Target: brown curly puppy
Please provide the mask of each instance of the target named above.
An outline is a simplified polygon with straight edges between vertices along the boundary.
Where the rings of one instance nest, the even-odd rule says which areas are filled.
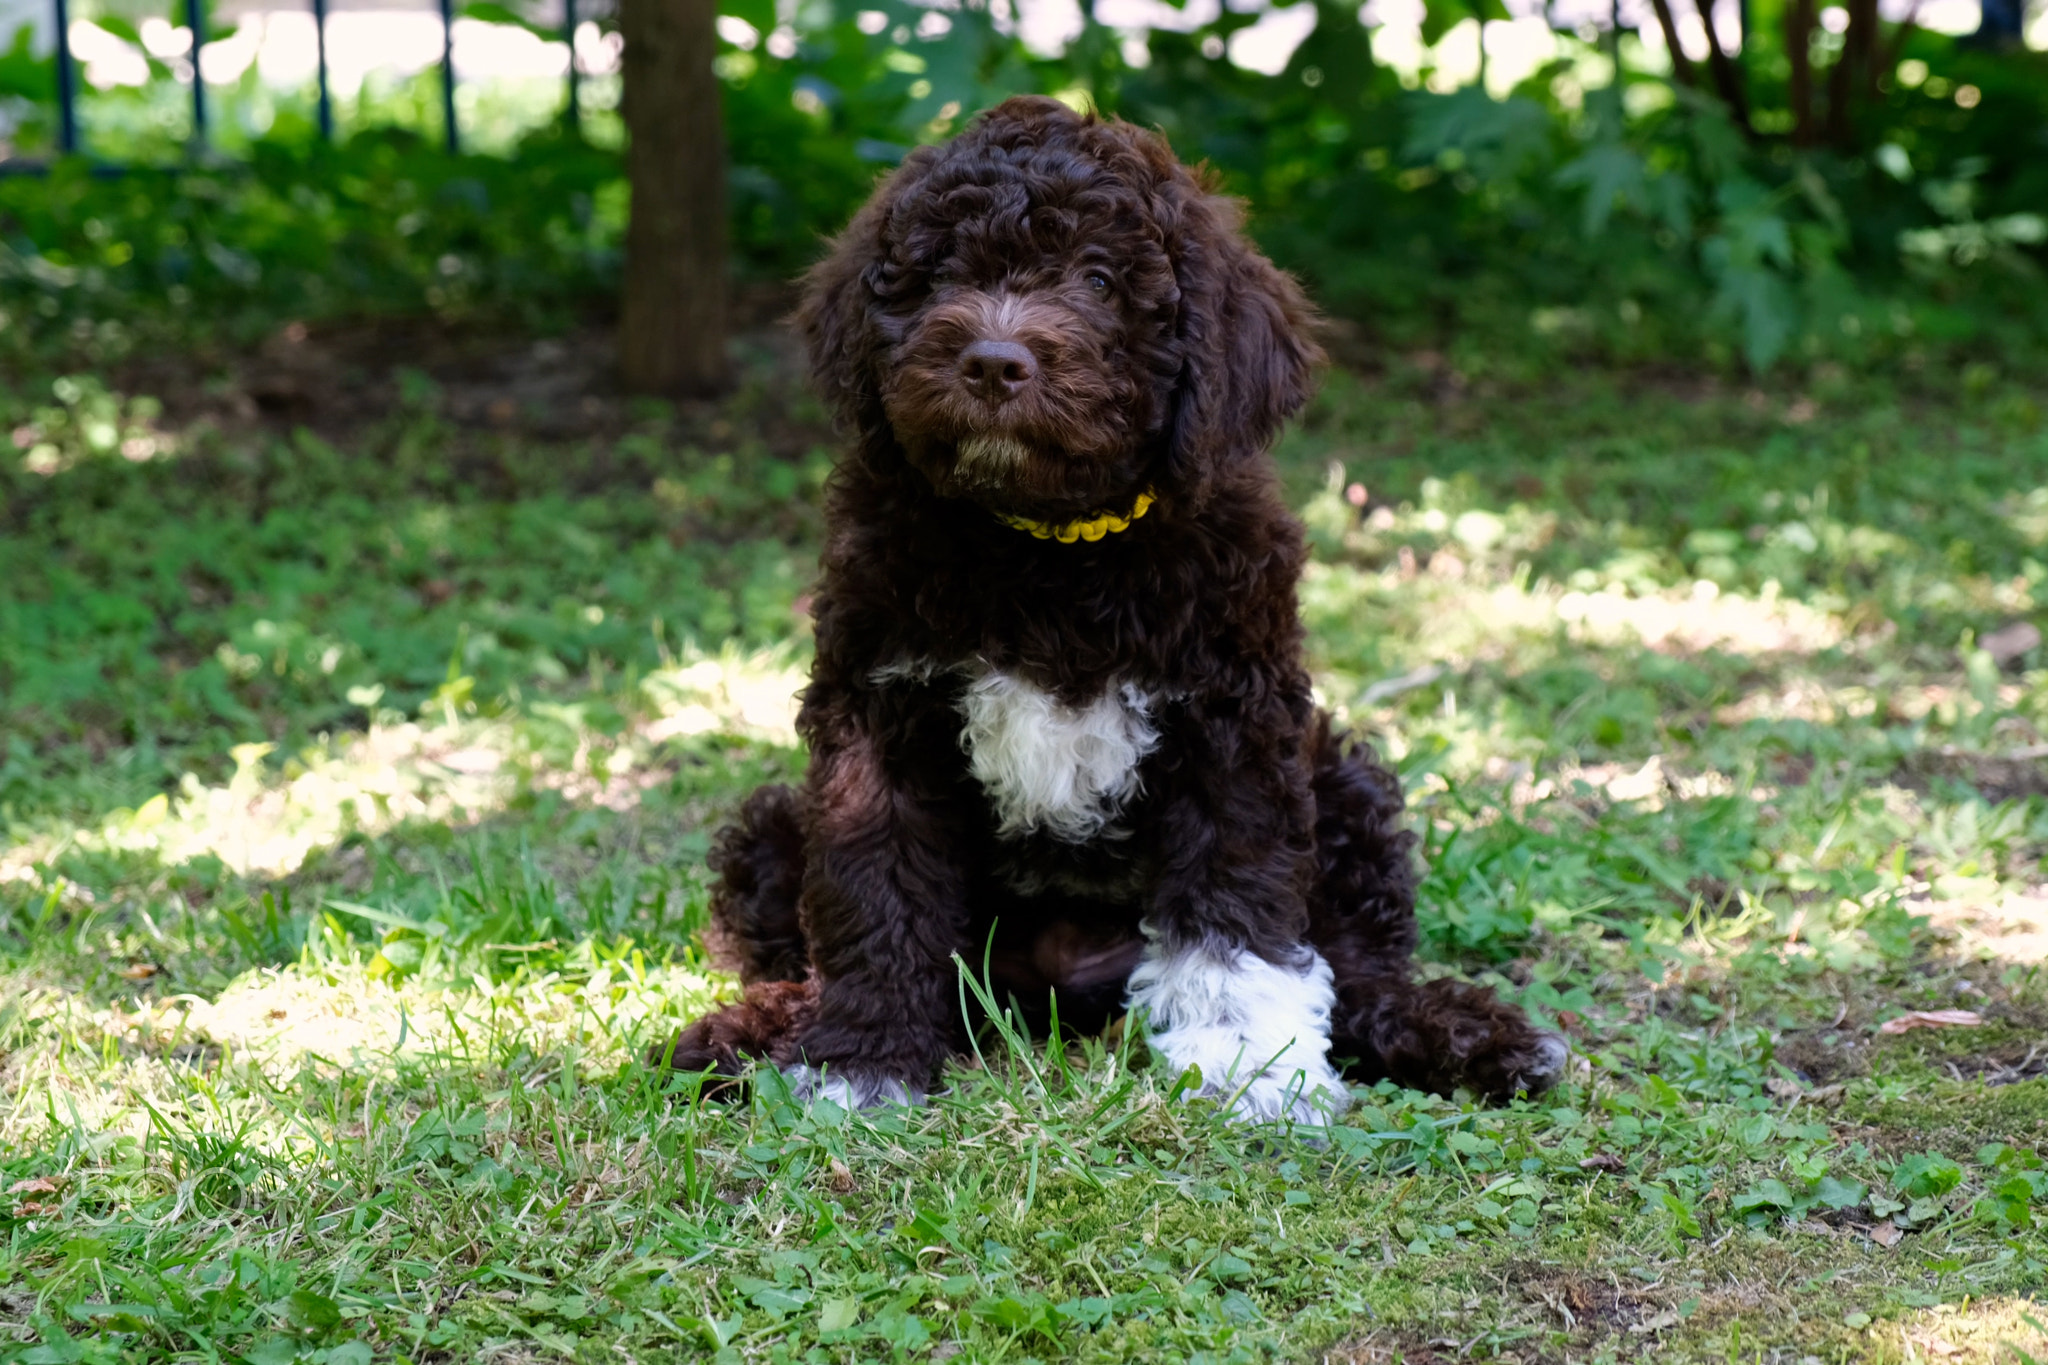
[[[783,1066],[802,1090],[861,1105],[919,1098],[966,1042],[953,957],[990,965],[996,988],[1042,1019],[1053,991],[1063,1026],[1096,1027],[1125,1007],[1148,1016],[1151,1045],[1246,1117],[1315,1120],[1344,1106],[1338,1071],[1442,1091],[1463,1085],[1497,1098],[1549,1085],[1567,1055],[1563,1043],[1481,988],[1412,978],[1414,872],[1397,783],[1365,747],[1334,732],[1312,703],[1294,591],[1306,554],[1266,450],[1306,397],[1319,357],[1303,292],[1243,238],[1237,206],[1176,160],[1158,135],[1031,97],[990,110],[950,145],[918,149],[881,187],[810,276],[800,319],[814,368],[857,443],[831,484],[813,670],[798,722],[812,753],[805,787],[761,789],[716,842],[712,945],[749,983],[745,999],[695,1024],[656,1055],[664,1065],[737,1074],[751,1057]]]

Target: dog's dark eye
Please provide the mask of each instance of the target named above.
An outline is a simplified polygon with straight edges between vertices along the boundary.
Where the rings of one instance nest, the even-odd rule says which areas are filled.
[[[1107,275],[1100,271],[1090,271],[1085,277],[1085,282],[1091,290],[1098,295],[1106,296],[1111,291],[1111,283]]]

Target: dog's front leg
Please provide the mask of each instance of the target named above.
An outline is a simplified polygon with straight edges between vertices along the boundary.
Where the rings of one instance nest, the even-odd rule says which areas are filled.
[[[1130,978],[1128,1004],[1147,1018],[1149,1040],[1176,1071],[1200,1067],[1200,1093],[1224,1099],[1241,1119],[1320,1123],[1348,1105],[1348,1094],[1328,1059],[1333,991],[1330,965],[1305,941],[1307,871],[1313,855],[1313,810],[1295,710],[1276,698],[1263,714],[1239,704],[1190,710],[1182,733],[1188,756],[1163,782],[1160,833],[1164,865],[1145,926],[1147,950]]]
[[[950,713],[941,708],[894,706],[889,698],[867,695],[821,698],[814,687],[804,718],[813,749],[809,783],[814,814],[800,914],[819,991],[815,1017],[800,1039],[800,1061],[787,1071],[797,1088],[855,1107],[920,1101],[957,1045],[960,1021],[953,955],[966,947],[958,738],[942,724]]]

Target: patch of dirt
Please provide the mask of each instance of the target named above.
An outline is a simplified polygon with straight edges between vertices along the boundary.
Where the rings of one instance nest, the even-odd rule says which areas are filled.
[[[1988,802],[1996,803],[2038,795],[2048,795],[2048,763],[2037,757],[2011,757],[1956,751],[1919,751],[1905,758],[1892,778],[1900,786],[1924,795],[1944,782],[1958,782],[1978,792]]]
[[[1675,1313],[1668,1324],[1661,1299],[1650,1288],[1613,1278],[1603,1279],[1551,1267],[1509,1266],[1509,1273],[1526,1299],[1546,1311],[1552,1323],[1577,1339],[1598,1339],[1617,1333],[1646,1334],[1676,1323]]]
[[[2048,1077],[2048,1005],[2034,999],[2016,1000],[1980,987],[1966,995],[1957,995],[1957,1004],[1979,1014],[1979,1025],[1918,1029],[1895,1036],[1874,1035],[1869,1041],[1871,1047],[1915,1056],[1936,1073],[1959,1082],[1976,1082],[1992,1088]],[[1786,1060],[1786,1046],[1779,1044],[1778,1059]]]
[[[1776,1041],[1774,1058],[1793,1070],[1803,1080],[1818,1087],[1868,1075],[1870,1070],[1866,1049],[1858,1037],[1834,1030],[1784,1034]]]
[[[1989,1086],[2003,1086],[2048,1076],[2048,1035],[2030,1038],[2020,1038],[1969,1056],[1944,1058],[1938,1064],[1956,1080],[1978,1080]]]
[[[1773,753],[1767,759],[1774,778],[1782,787],[1797,787],[1806,785],[1811,779],[1816,768],[1816,759],[1809,753]]]
[[[1463,1342],[1449,1337],[1428,1339],[1416,1333],[1387,1329],[1345,1338],[1317,1352],[1311,1359],[1318,1365],[1446,1365],[1460,1358]]]
[[[429,408],[456,428],[550,440],[609,440],[624,434],[644,418],[642,403],[621,389],[616,370],[616,331],[608,322],[589,322],[555,336],[536,337],[517,329],[400,316],[289,323],[247,351],[151,349],[115,374],[117,390],[155,395],[164,402],[163,426],[284,435],[303,428],[335,444],[406,409]],[[743,385],[773,390],[746,407],[746,431],[778,455],[800,454],[830,437],[829,428],[787,400],[804,384],[799,342],[783,322],[795,300],[787,286],[743,290],[734,307],[734,348]],[[729,401],[676,404],[678,437],[711,448],[727,445],[734,434]]]
[[[24,1340],[26,1328],[30,1314],[37,1305],[39,1297],[18,1286],[0,1289],[0,1320],[19,1325],[14,1329],[16,1340]]]
[[[1698,897],[1707,913],[1717,915],[1723,914],[1735,905],[1737,888],[1735,884],[1718,876],[1698,875],[1689,880],[1686,885],[1687,891]]]

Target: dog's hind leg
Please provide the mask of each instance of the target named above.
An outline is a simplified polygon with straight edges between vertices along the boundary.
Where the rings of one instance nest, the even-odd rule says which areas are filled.
[[[1311,788],[1316,808],[1316,880],[1309,896],[1310,940],[1331,962],[1338,980],[1407,963],[1416,946],[1415,899],[1418,872],[1413,855],[1416,836],[1403,826],[1404,799],[1397,775],[1380,763],[1369,745],[1331,727],[1327,715],[1318,715],[1312,741],[1314,747]]]
[[[1520,1093],[1537,1094],[1549,1089],[1561,1075],[1570,1051],[1561,1035],[1536,1028],[1520,1008],[1503,1000],[1487,988],[1449,979],[1419,981],[1406,971],[1338,977],[1332,1020],[1332,1058],[1351,1058],[1343,1073],[1355,1082],[1388,1078],[1405,1087],[1447,1095],[1461,1087],[1501,1103]]]
[[[657,1044],[648,1054],[649,1065],[685,1072],[710,1072],[717,1077],[743,1077],[750,1062],[760,1061],[782,1066],[797,1060],[796,1040],[815,1014],[817,991],[816,982],[764,981],[748,986],[743,998],[696,1020],[664,1044]]]
[[[1332,966],[1336,999],[1331,1018],[1331,1057],[1354,1059],[1344,1068],[1348,1080],[1390,1079],[1406,1087],[1446,1094],[1462,1086],[1495,1100],[1545,1090],[1558,1078],[1569,1052],[1561,1037],[1534,1027],[1522,1010],[1482,987],[1450,980],[1416,981],[1410,959],[1416,945],[1414,835],[1401,827],[1402,797],[1398,780],[1365,746],[1331,730],[1325,718],[1316,736],[1313,789],[1317,803],[1318,882],[1310,900],[1310,941]]]
[[[735,820],[717,833],[707,861],[715,876],[710,899],[710,922],[703,936],[707,950],[717,964],[738,974],[744,983],[802,981],[809,973],[808,949],[798,915],[798,900],[804,876],[804,835],[801,792],[783,784],[759,787],[743,804]]]
[[[816,996],[797,908],[804,867],[801,795],[786,785],[761,786],[743,803],[734,821],[717,833],[707,862],[715,875],[704,944],[716,964],[740,976],[747,987],[743,998],[699,1019],[647,1055],[652,1066],[738,1078],[753,1060],[785,1065],[796,1058],[795,1040],[815,1014]]]

